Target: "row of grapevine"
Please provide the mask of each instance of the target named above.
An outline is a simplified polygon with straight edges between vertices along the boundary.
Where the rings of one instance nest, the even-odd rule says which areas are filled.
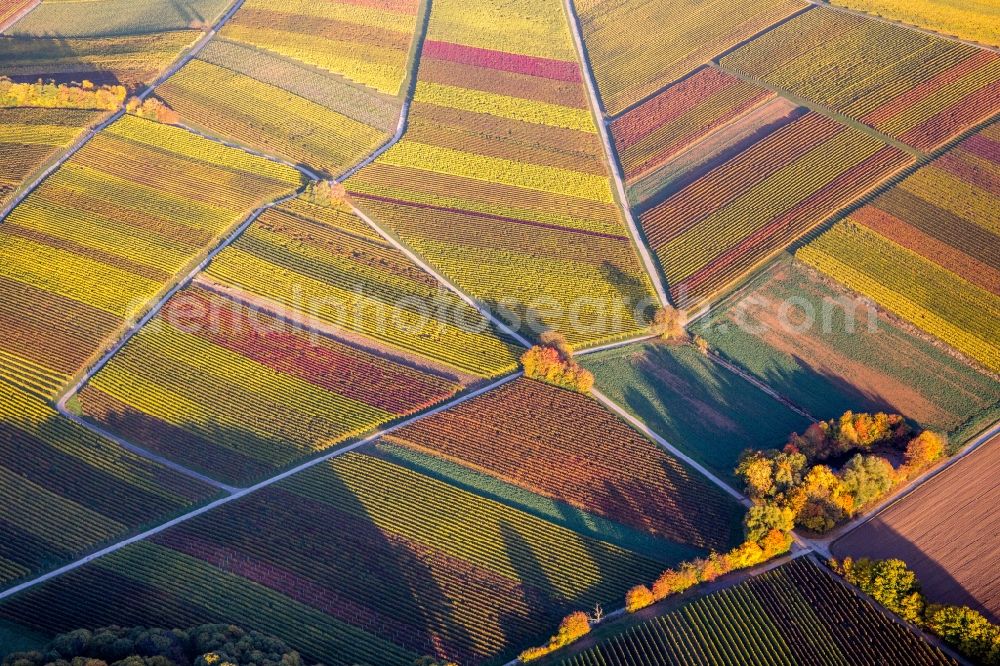
[[[971,40],[996,47],[1000,47],[1000,7],[993,5],[956,4],[937,0],[911,0],[904,5],[888,0],[835,0],[833,4],[906,23],[922,28]]]
[[[16,21],[18,17],[22,15],[40,2],[40,0],[0,0],[0,32],[2,32],[7,28],[9,23]]]
[[[416,30],[417,16],[421,7],[421,0],[384,0],[374,3],[340,0],[318,3],[307,0],[285,0],[279,7],[267,0],[247,0],[220,33],[223,38],[259,48],[338,74],[352,81],[390,96],[397,95],[407,72],[408,58]]]
[[[176,59],[181,52],[192,45],[202,34],[198,30],[178,30],[173,32],[96,38],[34,37],[12,37],[0,39],[0,61],[3,65],[0,74],[21,80],[33,82],[39,79],[57,81],[63,83],[87,79],[97,84],[120,84],[132,89],[151,82]],[[59,5],[72,4],[79,7],[89,7],[91,3],[53,3]]]
[[[706,549],[724,550],[730,546],[731,528],[740,509],[729,498],[588,398],[527,379],[519,379],[469,402],[413,424],[384,438],[392,443],[441,457],[537,493],[668,539]]]
[[[1000,106],[1000,54],[925,34],[904,27],[824,8],[815,8],[778,27],[722,59],[721,64],[753,80],[759,80],[831,108],[918,149],[930,150],[994,114]]]
[[[87,127],[96,123],[101,117],[102,113],[84,110],[11,108],[0,110],[0,160],[4,165],[4,170],[0,177],[0,206],[4,205],[10,198],[13,191],[63,149],[67,148]]]
[[[40,399],[0,381],[0,586],[82,555],[103,543],[211,497],[214,490],[125,450],[64,419]]]
[[[700,1],[695,8],[686,0],[575,0],[593,70],[608,114],[617,115],[671,83],[680,79],[726,50],[804,7],[798,0],[754,0],[736,5],[718,0]]]
[[[104,427],[181,463],[231,483],[245,483],[397,417],[419,411],[451,396],[459,388],[453,382],[414,370],[359,349],[307,331],[195,286],[177,294],[157,317],[145,327],[90,381],[79,396],[84,415],[99,421]]]
[[[354,201],[464,291],[488,304],[502,304],[517,316],[512,323],[530,335],[545,327],[560,330],[574,343],[587,343],[639,330],[632,308],[652,293],[614,200],[601,144],[591,116],[566,17],[558,3],[468,3],[444,0],[433,4],[407,134],[384,155],[344,183]]]
[[[401,104],[399,98],[377,94],[354,85],[339,76],[289,58],[278,56],[266,50],[217,37],[208,43],[198,54],[199,60],[237,72],[263,83],[275,86],[363,124],[388,132],[394,131],[398,121]]]
[[[157,88],[157,95],[179,114],[183,121],[266,153],[278,155],[294,163],[301,163],[321,172],[337,174],[359,161],[389,138],[385,130],[371,127],[272,84],[262,82],[233,70],[195,59]]]
[[[891,190],[851,215],[852,221],[870,228],[886,238],[943,267],[979,287],[1000,297],[1000,227],[997,212],[1000,207],[1000,124],[994,124],[969,138],[929,165],[923,167]]]
[[[751,268],[904,165],[911,159],[904,152],[820,115],[810,113],[774,131],[640,216],[647,238],[660,259],[673,297],[697,299],[709,296],[744,276]]]
[[[797,252],[798,258],[871,299],[903,319],[910,322],[994,371],[1000,370],[1000,333],[995,324],[1000,314],[1000,296],[969,282],[938,264],[896,243],[870,228],[846,219]]]
[[[136,544],[0,604],[0,617],[46,631],[119,622],[147,625],[173,626],[198,621],[225,621],[279,635],[312,659],[344,666],[361,662],[408,666],[421,653],[472,665],[509,656],[524,644],[537,639],[568,609],[602,603],[618,605],[621,589],[637,576],[652,576],[661,565],[618,547],[580,535],[507,506],[368,455],[351,453],[164,532],[149,542]]]
[[[188,0],[182,4],[166,0],[90,0],[86,2],[46,1],[11,28],[7,33],[19,37],[47,36],[54,35],[70,38],[104,37],[118,35],[135,35],[201,28],[214,24],[230,5],[229,0]]]
[[[678,84],[669,87],[647,101],[615,119],[610,127],[626,181],[630,184],[669,161],[673,156],[724,125],[774,97],[774,92],[744,82],[713,67],[707,67]]]
[[[564,666],[668,666],[711,664],[741,665],[780,664],[817,664],[830,665],[890,663],[925,666],[953,664],[951,659],[910,630],[887,617],[866,600],[821,570],[819,566],[803,558],[724,590],[707,595],[680,608],[606,638],[596,646],[560,662]]]
[[[257,206],[296,186],[299,174],[292,169],[198,138],[184,131],[127,116],[100,133],[33,192],[5,220],[0,230],[0,318],[5,333],[0,358],[0,375],[45,397],[53,395],[57,386],[91,360],[111,336]]]
[[[492,377],[515,369],[518,350],[485,326],[481,315],[379,237],[344,207],[320,206],[298,198],[266,213],[236,242],[217,256],[206,272],[209,279],[219,285],[241,289],[327,325],[362,335],[398,353],[413,354],[425,362],[442,364],[446,372]]]

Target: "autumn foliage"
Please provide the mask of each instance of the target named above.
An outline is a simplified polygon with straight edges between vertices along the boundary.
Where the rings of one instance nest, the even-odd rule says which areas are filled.
[[[16,83],[6,77],[0,77],[0,107],[20,107],[100,110],[117,110],[124,102],[127,90],[122,86],[113,86],[103,85],[98,87],[86,80],[79,86],[39,81],[35,83]]]
[[[855,451],[866,451],[876,445],[900,440],[909,434],[909,428],[901,415],[854,413],[848,410],[840,418],[813,424],[802,435],[792,434],[785,451],[801,452],[810,462],[821,461]]]
[[[834,570],[871,597],[904,619],[935,634],[970,658],[981,664],[1000,665],[1000,626],[993,624],[980,613],[966,606],[930,604],[922,593],[918,578],[901,559],[878,560],[845,558],[842,562],[830,561]]]
[[[748,535],[775,527],[783,530],[790,520],[796,525],[817,532],[825,532],[848,519],[926,469],[944,454],[945,441],[928,430],[910,439],[911,431],[901,416],[881,414],[855,414],[847,411],[841,418],[815,424],[802,434],[793,434],[784,450],[752,451],[744,454],[736,471],[755,505],[748,515]],[[851,456],[839,469],[819,461],[828,461]],[[875,449],[889,456],[903,459],[897,467],[886,456],[870,454]]]
[[[546,645],[526,649],[520,655],[521,661],[528,662],[545,656],[577,640],[590,632],[590,620],[586,613],[578,610],[565,617],[560,624],[556,635],[551,638]]]
[[[670,596],[682,593],[699,584],[711,582],[731,572],[755,566],[788,551],[791,545],[791,539],[788,533],[775,529],[768,531],[757,540],[748,540],[724,554],[712,553],[707,557],[686,562],[675,568],[666,570],[655,580],[650,588],[640,585],[631,589],[626,599],[626,607],[629,612],[634,612]]]
[[[532,347],[521,356],[521,362],[526,376],[563,388],[581,393],[588,393],[593,386],[594,380],[592,373],[578,365],[572,358],[572,353],[564,337],[556,333],[548,332],[541,335],[539,344]]]
[[[689,338],[684,326],[684,319],[680,311],[672,307],[668,306],[657,309],[653,316],[651,324],[651,328],[654,334],[665,340],[683,340]]]
[[[346,190],[343,184],[333,181],[319,181],[312,187],[311,191],[315,203],[322,205],[326,205],[339,206],[345,202],[347,198]]]
[[[127,112],[138,117],[156,121],[165,124],[176,124],[180,122],[180,117],[178,113],[165,104],[159,99],[150,97],[145,100],[141,100],[137,97],[133,97],[128,103],[126,107]]]

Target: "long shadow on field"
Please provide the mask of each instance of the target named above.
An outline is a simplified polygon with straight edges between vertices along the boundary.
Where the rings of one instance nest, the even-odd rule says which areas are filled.
[[[874,559],[896,558],[905,562],[916,574],[922,585],[922,590],[930,603],[943,603],[968,606],[980,612],[993,623],[1000,621],[997,600],[992,598],[992,609],[979,600],[943,566],[933,559],[919,546],[876,517],[867,524],[834,543],[833,552],[838,559],[847,556],[855,558],[866,557]],[[989,557],[976,557],[969,566],[975,567],[983,577],[995,577],[995,562],[991,562]],[[989,549],[983,549],[979,553],[986,554]],[[948,520],[947,516],[942,514],[941,520]],[[992,537],[981,535],[984,540]]]
[[[654,302],[650,302],[643,312],[639,313],[632,312],[640,302],[650,297],[650,292],[647,287],[647,283],[635,276],[624,272],[612,262],[607,260],[601,263],[600,270],[602,275],[618,292],[620,298],[632,315],[639,315],[634,322],[624,322],[628,324],[633,323],[637,326],[646,326],[652,319]]]

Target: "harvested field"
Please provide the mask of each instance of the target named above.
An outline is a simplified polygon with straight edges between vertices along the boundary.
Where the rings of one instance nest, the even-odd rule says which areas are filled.
[[[872,320],[868,305],[843,288],[799,262],[781,260],[754,281],[750,287],[714,309],[712,314],[692,327],[692,332],[706,338],[714,351],[749,372],[818,418],[829,418],[848,410],[898,412],[922,426],[949,434],[953,444],[961,443],[977,430],[1000,417],[1000,383],[964,363],[924,335],[880,312]],[[815,324],[801,327],[804,306],[814,309]],[[852,328],[847,313],[851,308],[857,314]],[[783,321],[796,326],[794,334],[787,333]],[[794,304],[781,316],[782,303]]]
[[[920,579],[924,592],[931,602],[967,605],[981,611],[995,623],[1000,621],[1000,543],[997,539],[1000,527],[1000,437],[996,437],[860,527],[834,543],[833,552],[838,557],[898,558],[904,560]]]

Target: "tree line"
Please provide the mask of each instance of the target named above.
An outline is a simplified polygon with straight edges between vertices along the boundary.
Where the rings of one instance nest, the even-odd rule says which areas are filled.
[[[936,635],[970,659],[987,666],[1000,666],[1000,626],[992,623],[979,612],[968,607],[930,603],[924,596],[918,578],[901,559],[878,560],[845,558],[842,562],[831,561],[832,568],[844,578],[900,617]]]
[[[802,434],[793,434],[782,450],[751,451],[744,453],[736,470],[754,504],[747,518],[748,534],[761,534],[772,528],[789,530],[797,526],[815,532],[827,532],[883,498],[901,485],[923,472],[945,454],[945,440],[934,432],[924,431],[915,436],[901,415],[858,414],[848,411],[839,418],[813,424]]]

